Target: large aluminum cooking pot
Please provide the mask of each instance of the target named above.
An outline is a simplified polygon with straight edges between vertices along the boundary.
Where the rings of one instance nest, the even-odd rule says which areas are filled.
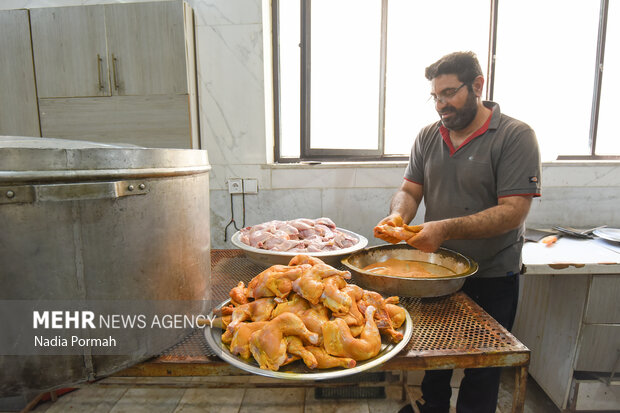
[[[44,300],[125,301],[150,300],[167,306],[173,300],[192,302],[210,299],[209,167],[206,150],[152,149],[127,146],[117,146],[69,140],[0,136],[0,302]],[[182,329],[145,329],[114,332],[133,347],[128,355],[100,355],[86,347],[83,355],[0,355],[0,397],[37,393],[105,376],[137,362],[176,343],[188,333]]]
[[[342,260],[343,264],[349,269],[352,275],[352,282],[366,289],[377,291],[386,294],[413,297],[435,297],[447,295],[458,291],[463,285],[467,278],[477,272],[478,264],[470,258],[456,252],[443,248],[433,253],[425,253],[406,244],[397,244],[395,245],[382,245],[364,249]],[[446,276],[439,278],[408,278],[376,274],[363,270],[367,265],[385,261],[389,258],[425,262],[442,266],[454,272],[454,275]]]

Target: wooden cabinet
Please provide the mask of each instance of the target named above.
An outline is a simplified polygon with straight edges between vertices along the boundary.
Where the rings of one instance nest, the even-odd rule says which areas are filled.
[[[0,135],[31,136],[40,136],[39,121],[31,44],[31,39],[28,21],[28,10],[9,10],[0,12]]]
[[[105,22],[103,16],[103,6],[86,6],[82,7],[43,8],[30,10],[34,58],[36,66],[37,89],[39,98],[105,96],[110,96],[110,86],[108,72],[108,61],[106,49]]]
[[[105,16],[108,48],[112,78],[113,94],[120,95],[187,94],[187,81],[184,37],[183,10],[180,2],[159,2],[157,3],[117,4],[105,5]]]
[[[116,143],[127,143],[150,147],[191,148],[186,58],[184,6],[181,0],[149,3],[117,4],[31,9],[31,26],[40,112],[41,132],[42,136]]]
[[[31,10],[32,35],[39,98],[143,95],[164,94],[187,94],[187,88],[182,3],[168,2],[99,5],[95,6],[44,8]]]

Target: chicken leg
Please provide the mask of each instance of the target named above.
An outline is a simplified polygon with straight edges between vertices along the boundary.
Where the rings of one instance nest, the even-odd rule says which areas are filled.
[[[255,359],[259,364],[261,368],[269,369],[275,371],[287,360],[287,341],[285,337],[292,335],[299,336],[309,343],[313,344],[317,344],[319,340],[318,334],[312,332],[307,329],[303,322],[296,314],[286,312],[280,315],[270,321],[260,330],[252,334],[250,340],[250,350]]]
[[[312,352],[308,351],[304,346],[302,341],[299,337],[295,336],[286,336],[287,344],[287,352],[292,355],[300,357],[308,368],[312,369],[316,368],[318,365],[317,359],[315,357]]]
[[[323,348],[314,346],[306,346],[305,349],[309,352],[313,354],[317,363],[317,367],[320,369],[325,369],[337,367],[349,368],[353,368],[356,364],[355,360],[351,358],[341,357],[336,357],[332,356],[326,352]]]
[[[241,323],[236,326],[230,344],[230,350],[232,354],[237,354],[245,359],[249,359],[251,355],[249,344],[250,338],[253,333],[265,327],[268,321],[258,321],[260,322],[245,323]]]
[[[381,349],[381,337],[374,319],[375,308],[372,306],[367,306],[365,313],[366,320],[364,328],[359,338],[354,338],[351,333],[349,328],[344,320],[337,318],[331,321],[327,322],[323,325],[323,341],[325,349],[329,355],[352,358],[355,360],[367,360],[377,355]]]

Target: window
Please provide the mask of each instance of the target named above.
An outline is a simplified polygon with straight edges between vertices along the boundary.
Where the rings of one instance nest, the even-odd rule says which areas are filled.
[[[620,0],[548,0],[541,2],[534,0],[439,0],[423,2],[407,0],[316,0],[282,1],[273,0],[274,65],[276,145],[275,159],[280,162],[307,160],[356,160],[405,159],[420,128],[439,119],[429,98],[430,84],[424,77],[424,68],[442,56],[456,50],[473,50],[477,55],[485,75],[487,99],[498,101],[503,112],[529,123],[537,133],[543,161],[555,160],[558,155],[573,155],[578,158],[620,154],[620,140],[613,129],[614,99],[620,91]]]

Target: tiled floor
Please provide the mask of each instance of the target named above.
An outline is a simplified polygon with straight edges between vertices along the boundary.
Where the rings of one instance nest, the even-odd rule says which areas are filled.
[[[63,413],[67,412],[88,413],[196,413],[200,412],[239,413],[271,412],[284,413],[324,413],[328,412],[365,413],[386,413],[397,412],[407,401],[401,399],[401,387],[397,385],[386,386],[386,399],[334,400],[317,400],[314,396],[314,389],[292,388],[258,388],[236,389],[186,388],[174,388],[175,380],[166,379],[166,387],[162,388],[158,378],[147,381],[148,387],[137,387],[129,382],[122,387],[87,386],[59,397],[57,401],[41,403],[31,411],[35,413]],[[527,386],[525,413],[560,413],[559,411],[530,376]],[[497,412],[502,413],[510,412],[514,382],[514,373],[512,369],[504,369]],[[211,380],[226,381],[226,379],[217,377],[199,378],[189,378],[197,387]],[[410,397],[416,397],[421,393],[418,386],[410,386],[407,392]],[[187,384],[188,378],[177,378],[178,382]],[[452,396],[456,400],[456,390]],[[145,379],[140,379],[143,386]]]

